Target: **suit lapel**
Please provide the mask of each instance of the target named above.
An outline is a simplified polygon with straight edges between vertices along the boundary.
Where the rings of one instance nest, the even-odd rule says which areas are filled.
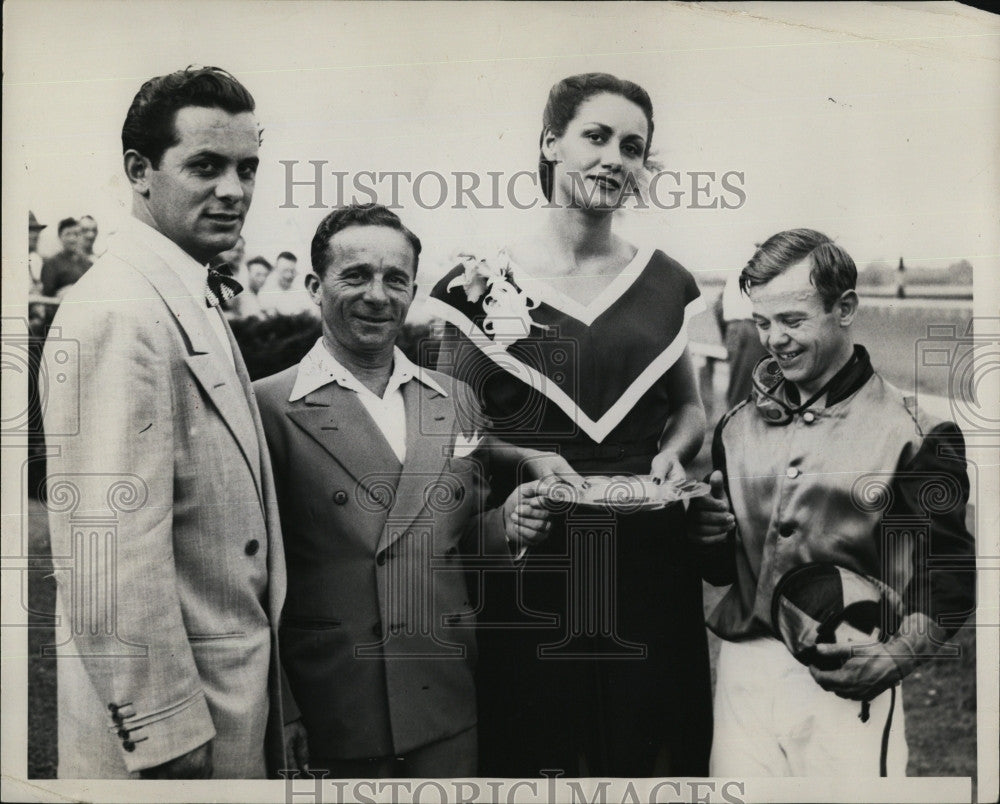
[[[250,407],[250,397],[241,385],[238,373],[219,353],[220,347],[217,336],[212,332],[204,312],[198,306],[180,279],[163,259],[130,238],[118,236],[113,242],[112,251],[130,264],[148,280],[171,312],[185,339],[188,353],[185,359],[190,371],[214,406],[237,442],[252,474],[258,494],[263,505],[260,470],[260,446]],[[239,349],[225,324],[236,364],[242,366]]]
[[[448,457],[445,450],[451,446],[447,438],[441,438],[440,432],[452,434],[454,419],[454,407],[447,398],[416,380],[412,380],[403,386],[404,401],[406,414],[406,458],[396,491],[395,502],[388,516],[390,527],[385,528],[379,546],[380,550],[395,541],[426,507],[428,491],[441,475]]]
[[[400,463],[359,399],[357,393],[332,382],[305,396],[300,405],[287,410],[286,414],[295,424],[328,452],[369,494],[370,499],[385,499],[385,492],[378,493],[387,483],[394,488],[399,476]]]

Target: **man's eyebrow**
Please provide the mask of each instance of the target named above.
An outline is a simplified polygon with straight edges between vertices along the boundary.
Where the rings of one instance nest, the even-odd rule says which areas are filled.
[[[221,155],[209,149],[201,149],[191,154],[187,157],[187,161],[206,158],[214,160],[220,160],[224,158]]]

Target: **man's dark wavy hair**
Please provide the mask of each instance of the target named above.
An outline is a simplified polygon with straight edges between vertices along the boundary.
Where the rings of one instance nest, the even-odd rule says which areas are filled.
[[[810,281],[819,293],[827,313],[845,291],[855,289],[857,281],[857,269],[854,261],[844,249],[824,234],[812,229],[801,228],[780,232],[772,236],[760,245],[740,275],[739,285],[745,295],[752,287],[766,284],[792,266],[808,258],[811,262]]]
[[[418,237],[405,226],[396,214],[384,206],[373,203],[347,205],[336,209],[326,216],[317,229],[311,244],[311,262],[313,273],[322,278],[327,270],[330,256],[329,251],[330,239],[339,232],[351,226],[381,226],[393,229],[402,233],[411,245],[414,256],[413,269],[415,279],[422,246]]]
[[[247,89],[227,71],[217,67],[191,67],[151,79],[144,83],[134,98],[126,116],[122,130],[123,153],[133,149],[147,158],[157,170],[164,151],[178,143],[175,127],[176,113],[181,109],[190,106],[221,109],[232,114],[255,111],[255,101]]]

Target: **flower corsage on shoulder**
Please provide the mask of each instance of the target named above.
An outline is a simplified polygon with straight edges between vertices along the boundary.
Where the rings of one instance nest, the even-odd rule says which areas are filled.
[[[465,272],[455,278],[447,287],[448,292],[461,285],[469,302],[481,305],[484,312],[483,331],[505,350],[516,341],[529,335],[532,326],[545,328],[531,320],[530,311],[538,306],[537,302],[513,284],[509,257],[503,251],[492,261],[472,254],[464,253],[457,255]]]

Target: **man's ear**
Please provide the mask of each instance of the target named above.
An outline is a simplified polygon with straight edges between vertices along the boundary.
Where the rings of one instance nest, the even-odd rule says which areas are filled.
[[[134,191],[145,197],[149,196],[149,181],[152,170],[151,162],[144,156],[133,149],[129,149],[123,156],[124,169],[127,177]]]
[[[304,279],[304,283],[314,304],[320,307],[321,297],[321,279],[315,272],[309,272]]]
[[[842,294],[835,304],[835,309],[837,312],[840,326],[847,327],[852,324],[857,312],[859,304],[859,299],[855,290],[849,289]]]

